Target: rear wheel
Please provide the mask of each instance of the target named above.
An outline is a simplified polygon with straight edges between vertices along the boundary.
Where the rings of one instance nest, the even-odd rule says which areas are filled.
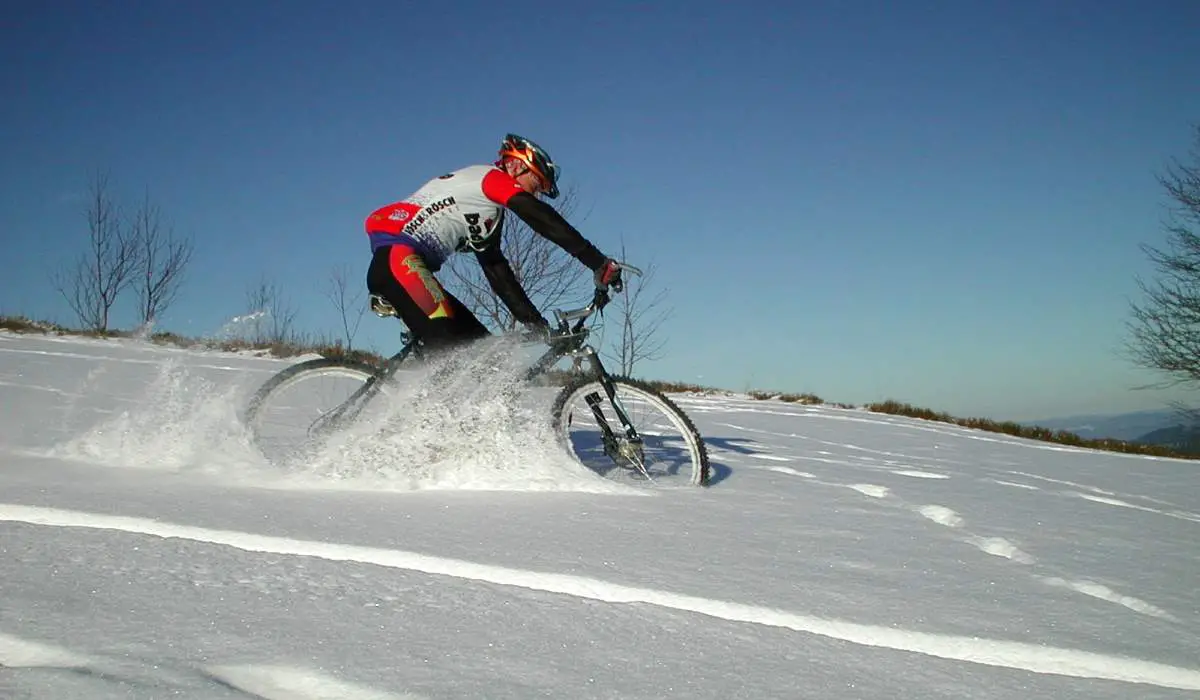
[[[250,400],[243,413],[243,419],[256,445],[270,462],[286,462],[309,449],[313,444],[333,431],[353,421],[363,406],[379,389],[375,368],[367,364],[347,360],[320,358],[296,364],[276,374],[263,385]]]
[[[627,378],[612,378],[616,398],[638,433],[640,441],[628,438],[603,385],[597,380],[586,376],[567,385],[559,394],[553,408],[555,427],[569,449],[585,466],[608,479],[631,484],[665,486],[707,486],[710,468],[706,447],[690,418],[667,397],[647,384]]]

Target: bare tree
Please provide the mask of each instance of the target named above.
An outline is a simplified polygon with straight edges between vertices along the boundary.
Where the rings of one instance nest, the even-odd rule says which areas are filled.
[[[108,175],[98,172],[91,181],[85,213],[88,227],[87,246],[74,263],[55,272],[52,281],[57,291],[61,294],[84,327],[101,332],[108,330],[111,310],[121,292],[131,283],[138,259],[137,245],[122,228],[118,206],[111,196]]]
[[[343,265],[332,269],[325,293],[340,315],[343,333],[346,341],[346,350],[353,350],[353,341],[363,317],[365,309],[363,302],[366,288],[362,285],[355,285],[356,292],[351,293],[349,280],[351,272],[349,266]]]
[[[177,238],[171,228],[164,224],[160,208],[151,202],[147,192],[131,219],[129,237],[135,243],[137,250],[136,274],[134,284],[137,295],[141,326],[148,328],[175,300],[182,282],[184,273],[193,253],[192,243],[189,239]]]
[[[664,289],[652,290],[657,266],[652,262],[645,266],[642,275],[624,275],[625,288],[623,293],[617,295],[608,309],[616,314],[619,331],[612,344],[612,352],[604,353],[618,364],[619,373],[625,376],[631,376],[638,361],[658,359],[666,341],[660,334],[662,322],[671,314],[671,309],[662,307],[668,295]],[[626,259],[625,244],[621,244],[621,260]]]
[[[557,306],[566,297],[582,292],[584,283],[590,283],[590,273],[576,260],[554,243],[533,231],[518,218],[509,214],[506,218],[502,241],[502,249],[512,266],[516,277],[533,302],[541,309]],[[508,310],[496,296],[473,255],[451,256],[445,268],[453,282],[450,291],[478,316],[483,323],[494,330],[510,330],[516,324]],[[577,199],[576,191],[572,189],[563,192],[560,205],[556,207],[565,217],[571,218]]]
[[[296,312],[283,298],[279,289],[274,282],[264,279],[248,289],[246,298],[248,310],[254,321],[249,340],[257,344],[289,342],[295,338],[294,325]]]
[[[1166,225],[1167,245],[1162,249],[1143,244],[1142,249],[1157,269],[1159,277],[1151,283],[1140,278],[1136,281],[1146,297],[1144,303],[1132,303],[1132,317],[1129,323],[1129,349],[1135,364],[1166,374],[1167,380],[1161,386],[1189,383],[1200,384],[1200,237],[1195,230],[1200,224],[1200,125],[1196,125],[1188,162],[1175,161],[1158,180],[1172,201]]]

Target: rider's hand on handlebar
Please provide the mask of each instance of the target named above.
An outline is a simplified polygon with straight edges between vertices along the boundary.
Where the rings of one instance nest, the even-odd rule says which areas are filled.
[[[598,289],[604,289],[611,288],[615,291],[620,292],[623,288],[622,269],[620,264],[611,258],[605,261],[594,273],[595,284]]]

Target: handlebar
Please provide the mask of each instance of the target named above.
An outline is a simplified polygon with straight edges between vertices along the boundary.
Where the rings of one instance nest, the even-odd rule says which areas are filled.
[[[573,335],[579,333],[587,319],[604,308],[612,300],[607,287],[597,286],[591,302],[585,306],[577,309],[567,310],[555,310],[554,315],[556,319],[559,333],[566,335]],[[634,274],[643,275],[642,269],[621,262],[617,262],[618,267],[623,270],[627,270]],[[569,325],[571,321],[577,321],[573,327]]]
[[[553,312],[560,327],[564,327],[572,321],[578,321],[576,329],[580,328],[583,322],[593,314],[603,309],[609,302],[611,298],[606,289],[597,288],[595,292],[592,301],[584,307],[570,310],[557,310]]]
[[[556,309],[552,312],[555,322],[550,329],[549,337],[538,333],[527,334],[526,338],[530,340],[536,339],[547,342],[553,347],[563,348],[568,346],[581,347],[587,334],[584,330],[584,325],[590,317],[604,309],[612,299],[607,287],[597,286],[590,302],[585,306],[574,309]],[[627,270],[634,274],[643,275],[642,269],[618,261],[618,266],[623,270]]]

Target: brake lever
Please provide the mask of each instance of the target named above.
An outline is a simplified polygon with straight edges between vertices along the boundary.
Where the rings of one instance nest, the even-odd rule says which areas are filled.
[[[632,274],[640,276],[644,275],[643,271],[639,268],[624,262],[615,260],[613,261],[620,270],[624,271],[628,271]],[[619,293],[625,289],[623,280],[609,285],[613,290]],[[607,287],[597,287],[598,291],[607,291]],[[595,300],[600,298],[598,293]]]
[[[643,272],[641,269],[629,264],[622,262],[618,261],[617,264],[620,269],[630,271],[630,272],[639,276],[643,276]]]

